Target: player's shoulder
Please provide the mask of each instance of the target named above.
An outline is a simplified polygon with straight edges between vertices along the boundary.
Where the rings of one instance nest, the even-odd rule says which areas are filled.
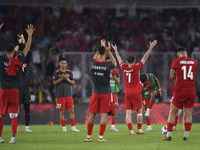
[[[72,71],[68,69],[66,69],[66,72],[68,72],[72,73]]]
[[[58,70],[55,70],[56,75],[59,71],[60,73],[60,69],[56,69]]]

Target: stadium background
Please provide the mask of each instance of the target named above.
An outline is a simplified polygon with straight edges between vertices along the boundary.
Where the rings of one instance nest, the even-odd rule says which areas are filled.
[[[31,82],[30,87],[32,103],[31,106],[31,124],[59,124],[58,112],[55,108],[55,102],[52,78],[53,71],[58,68],[58,59],[64,56],[68,59],[68,69],[72,70],[76,82],[72,89],[73,92],[76,96],[83,97],[84,100],[75,104],[76,122],[82,124],[87,123],[88,111],[88,104],[91,93],[91,82],[88,67],[88,62],[95,53],[95,48],[99,43],[100,39],[104,38],[116,44],[124,61],[128,54],[134,54],[139,62],[149,45],[148,41],[157,39],[158,43],[140,73],[145,73],[149,72],[154,73],[160,82],[163,94],[162,98],[156,97],[156,103],[151,111],[155,113],[155,118],[151,118],[153,123],[166,123],[169,107],[169,101],[173,92],[173,81],[169,80],[169,71],[171,66],[172,60],[176,58],[175,48],[179,45],[186,48],[189,56],[195,59],[199,62],[200,56],[200,17],[199,7],[200,1],[186,0],[170,0],[166,1],[154,0],[126,0],[122,1],[118,0],[91,0],[50,0],[33,0],[29,1],[23,0],[0,0],[0,23],[4,22],[5,24],[0,33],[0,50],[2,54],[8,43],[16,44],[16,37],[18,33],[24,34],[26,39],[25,29],[27,24],[31,23],[35,25],[37,29],[34,34],[31,50],[33,54],[33,58],[30,65],[30,76]],[[123,90],[124,82],[121,75],[119,99],[120,104],[117,110],[118,118],[116,123],[124,123],[125,113],[123,107]],[[198,71],[196,77],[197,97],[194,109],[194,122],[200,122],[200,106],[199,102],[200,92],[200,75]],[[5,120],[5,124],[11,124],[8,116]],[[24,123],[21,116],[20,124]],[[70,118],[66,118],[67,124]],[[179,122],[183,122],[180,118]]]

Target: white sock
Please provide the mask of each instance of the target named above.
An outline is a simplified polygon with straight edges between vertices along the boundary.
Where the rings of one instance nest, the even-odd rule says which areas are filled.
[[[116,127],[114,126],[116,125],[111,125],[112,128]]]
[[[66,129],[65,125],[64,127],[61,128]]]
[[[149,107],[148,109],[147,107],[147,111],[150,111]]]
[[[75,128],[75,126],[71,126],[71,128]]]
[[[25,126],[26,129],[29,129],[29,126]]]
[[[184,137],[188,138],[189,134],[189,131],[185,131],[184,136]]]
[[[169,132],[168,130],[166,137],[171,137],[172,133],[173,132]]]
[[[152,125],[147,126],[150,128],[151,126]]]
[[[90,139],[92,136],[93,135],[87,135],[87,139]]]
[[[104,137],[99,135],[99,138],[102,139],[104,139],[102,138]]]

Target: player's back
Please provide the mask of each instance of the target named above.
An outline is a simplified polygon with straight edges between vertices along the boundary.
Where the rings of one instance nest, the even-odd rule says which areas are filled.
[[[178,58],[173,61],[171,69],[175,70],[176,71],[175,88],[174,90],[175,94],[187,94],[192,93],[196,94],[195,78],[195,74],[197,71],[198,66],[197,61],[189,57],[182,57]]]
[[[113,68],[114,70],[115,64],[110,61],[100,61],[102,62],[92,59],[89,64],[90,64],[90,70],[93,84],[92,87],[92,92],[98,94],[107,94],[111,93],[110,82],[110,73]]]
[[[137,63],[139,64],[134,65],[129,68],[128,65],[127,65],[123,63],[120,64],[120,66],[122,70],[123,76],[125,83],[124,89],[124,93],[141,93],[142,89],[142,85],[140,81],[140,69],[141,69],[143,65],[142,62]]]

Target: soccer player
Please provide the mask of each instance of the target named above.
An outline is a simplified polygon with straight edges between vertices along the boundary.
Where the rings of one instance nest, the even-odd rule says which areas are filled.
[[[29,50],[25,60],[22,64],[21,68],[21,72],[22,84],[20,88],[19,89],[19,104],[22,105],[22,104],[24,105],[25,117],[25,131],[28,132],[32,132],[29,127],[30,119],[30,95],[29,86],[30,82],[29,75],[29,65],[32,55],[31,51]],[[18,37],[18,42],[21,47],[21,45],[25,46],[26,45],[25,40],[23,34],[19,36]],[[18,47],[20,46],[16,46],[15,49],[16,53],[19,54],[22,52],[17,50],[20,48]],[[18,118],[19,120],[19,115]]]
[[[188,135],[189,137],[189,132],[191,128],[192,124],[192,115],[193,107],[196,97],[195,75],[197,71],[198,66],[197,61],[187,56],[187,53],[185,48],[177,48],[177,56],[179,57],[174,60],[173,60],[170,72],[170,79],[175,79],[175,86],[173,96],[171,100],[170,110],[169,113],[167,125],[167,134],[165,138],[161,139],[161,141],[171,141],[172,129],[175,122],[175,116],[177,113],[179,109],[185,108],[185,117],[186,115],[185,122],[185,132],[183,138],[183,140],[189,140]]]
[[[108,112],[110,112],[110,105],[112,98],[111,100],[112,93],[111,95],[110,80],[110,71],[116,67],[116,63],[115,59],[110,51],[111,47],[110,46],[110,42],[108,42],[108,46],[105,46],[105,39],[101,39],[101,45],[97,47],[97,52],[89,63],[92,81],[92,95],[90,99],[89,110],[89,117],[87,127],[87,138],[82,141],[87,142],[92,142],[92,132],[94,124],[94,119],[97,113],[101,112],[100,130],[99,133],[98,142],[105,142],[106,140],[102,139],[106,128]],[[105,58],[106,50],[111,61],[106,61]]]
[[[112,120],[111,131],[120,131],[118,130],[117,130],[115,126],[116,118],[116,106],[118,106],[118,99],[117,94],[119,91],[119,89],[117,85],[120,84],[120,76],[119,72],[117,68],[115,68],[111,71],[110,78],[110,85],[112,92],[113,98],[113,102],[115,107],[114,110],[115,108],[115,113],[112,117]],[[107,59],[105,60],[110,61],[110,58],[108,57],[105,58]]]
[[[151,43],[150,41],[150,46],[148,50],[143,57],[140,62],[136,64],[135,61],[135,57],[134,55],[130,55],[126,58],[127,64],[127,65],[123,62],[117,50],[117,47],[112,45],[112,46],[115,51],[117,58],[118,61],[120,65],[120,67],[123,73],[123,75],[125,82],[124,92],[125,94],[125,100],[124,107],[126,111],[126,122],[129,130],[129,134],[132,135],[134,135],[135,134],[132,128],[132,124],[131,117],[133,108],[137,113],[137,130],[136,134],[144,134],[145,132],[141,129],[142,125],[142,118],[143,120],[142,111],[142,94],[141,96],[142,89],[142,85],[140,82],[140,70],[143,66],[150,54],[153,48],[157,43],[157,41],[155,40]]]
[[[144,84],[142,92],[143,104],[144,107],[143,108],[145,111],[145,120],[148,127],[147,127],[146,131],[152,131],[152,129],[150,119],[150,111],[153,105],[158,92],[159,92],[160,97],[162,94],[159,81],[158,80],[154,74],[150,73],[146,74],[142,74],[140,77],[140,81]]]
[[[21,63],[24,61],[27,54],[30,49],[32,39],[32,35],[35,29],[34,27],[33,29],[33,25],[28,25],[28,29],[26,29],[26,31],[28,35],[28,39],[27,44],[25,48],[22,53],[14,57],[15,52],[14,50],[14,46],[11,44],[8,45],[6,51],[5,50],[6,56],[0,56],[0,76],[1,76],[0,80],[1,84],[0,91],[0,137],[0,143],[4,143],[4,141],[1,136],[3,127],[3,123],[4,117],[7,113],[8,110],[11,120],[12,118],[12,122],[11,126],[12,130],[12,135],[11,139],[9,143],[15,143],[15,138],[17,131],[18,122],[19,104],[19,93],[18,88],[20,87],[21,83],[19,70],[20,70]]]
[[[64,116],[65,108],[68,109],[70,118],[71,126],[71,131],[80,132],[80,130],[76,129],[75,124],[74,106],[71,89],[71,86],[75,84],[75,82],[73,78],[73,75],[71,70],[66,69],[67,65],[67,61],[66,58],[62,58],[59,63],[60,69],[55,70],[53,74],[53,82],[55,90],[55,96],[57,99],[57,104],[56,109],[59,109],[60,111],[60,122],[62,126],[63,132],[67,132],[67,130],[65,126],[65,118]]]

